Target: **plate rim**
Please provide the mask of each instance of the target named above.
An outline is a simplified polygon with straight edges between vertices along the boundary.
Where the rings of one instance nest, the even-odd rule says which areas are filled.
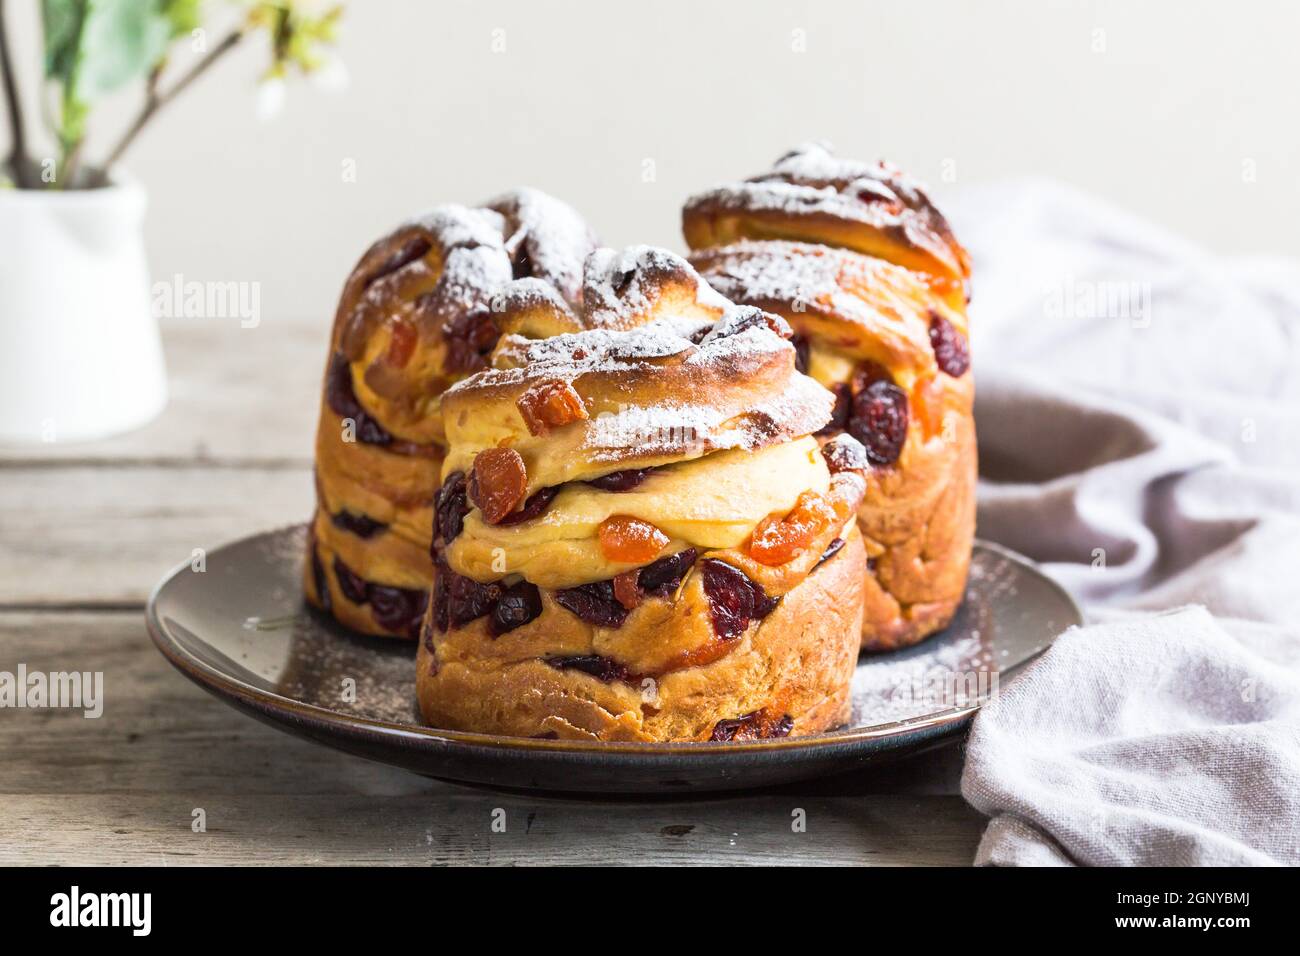
[[[151,590],[145,608],[145,626],[155,647],[175,669],[204,689],[224,699],[232,699],[265,714],[291,718],[333,731],[343,730],[388,743],[425,741],[495,751],[597,755],[672,755],[683,757],[699,755],[815,751],[890,737],[902,732],[916,732],[940,728],[957,729],[983,706],[977,703],[868,727],[846,728],[805,736],[747,741],[683,741],[659,742],[598,741],[534,738],[455,730],[395,722],[362,715],[347,714],[257,688],[211,666],[191,654],[169,635],[158,614],[158,600],[168,584],[191,567],[191,561],[181,561],[166,573]],[[1000,544],[976,538],[971,549],[983,548],[1019,564],[1047,584],[1077,618],[1061,631],[1083,624],[1084,618],[1076,601],[1062,585],[1038,569],[1030,559]],[[294,523],[233,539],[208,552],[210,554],[251,540],[305,527],[305,523]],[[1013,675],[1043,654],[1060,633],[1043,647],[998,675]]]

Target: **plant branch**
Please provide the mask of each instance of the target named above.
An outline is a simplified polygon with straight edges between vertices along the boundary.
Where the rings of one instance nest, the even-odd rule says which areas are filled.
[[[5,9],[5,0],[0,0],[0,71],[3,75],[3,83],[11,136],[11,148],[9,160],[18,187],[27,188],[29,175],[25,130],[25,121],[19,92],[17,87],[14,62],[6,28]]]
[[[243,39],[246,33],[241,29],[236,29],[229,34],[166,91],[159,90],[159,69],[151,75],[144,107],[113,149],[109,153],[103,164],[105,173],[113,167],[156,113],[173,100]]]

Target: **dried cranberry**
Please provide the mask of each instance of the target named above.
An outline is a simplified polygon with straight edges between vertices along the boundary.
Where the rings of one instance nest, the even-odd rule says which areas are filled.
[[[358,440],[366,444],[386,445],[392,442],[392,435],[363,409],[356,397],[349,362],[341,353],[334,353],[327,370],[325,391],[327,404],[340,418],[351,419],[355,425],[355,433]]]
[[[832,558],[842,549],[845,544],[844,540],[840,538],[835,538],[829,544],[817,562],[811,570],[814,570]]]
[[[625,666],[607,657],[596,655],[583,655],[566,657],[546,658],[546,663],[559,670],[578,670],[607,683],[614,681],[627,681],[632,677]]]
[[[336,556],[333,562],[333,570],[341,591],[352,602],[358,604],[366,604],[369,598],[367,582],[348,567]]]
[[[482,584],[470,578],[455,573],[445,566],[440,571],[440,576],[446,579],[445,591],[446,615],[449,627],[461,627],[489,613],[501,594],[501,586],[494,584]]]
[[[508,514],[497,523],[499,526],[515,524],[535,518],[545,512],[560,490],[560,486],[552,486],[541,489],[526,499],[521,509]]]
[[[908,402],[906,393],[892,383],[881,380],[874,382],[854,398],[852,415],[848,431],[863,444],[870,462],[879,465],[891,464],[898,459],[906,439],[908,427]]]
[[[841,383],[834,383],[829,388],[835,399],[830,420],[817,433],[818,435],[827,434],[843,431],[847,428],[852,400],[851,390],[848,385]]]
[[[774,722],[767,718],[765,710],[758,710],[737,718],[718,721],[709,740],[716,742],[779,738],[788,736],[793,728],[793,718],[786,714]]]
[[[715,633],[723,639],[732,639],[742,634],[752,620],[767,617],[780,600],[769,597],[763,589],[737,568],[717,559],[707,559],[702,564],[703,586],[710,605],[710,615]]]
[[[554,598],[557,603],[584,621],[597,627],[616,628],[621,627],[629,613],[616,598],[611,581],[606,580],[559,590],[554,593]]]
[[[512,278],[517,279],[527,278],[533,276],[533,266],[525,243],[521,243],[518,247],[517,253],[512,263]]]
[[[809,365],[809,357],[810,347],[807,337],[802,335],[795,335],[791,341],[795,351],[795,364],[796,370],[802,373],[807,373]]]
[[[336,527],[349,532],[363,539],[367,539],[386,529],[387,525],[365,515],[355,514],[347,510],[343,510],[331,516],[331,521]]]
[[[470,509],[467,494],[467,485],[465,473],[457,470],[450,475],[439,490],[435,503],[435,539],[441,537],[443,544],[449,544],[459,535],[463,527],[463,519]]]
[[[600,490],[615,492],[626,492],[638,487],[654,469],[649,467],[642,469],[630,469],[614,472],[586,481],[585,483]]]
[[[641,569],[638,581],[640,588],[648,595],[660,597],[669,597],[676,591],[684,574],[695,562],[697,555],[696,548],[687,548],[676,553],[657,560]]]
[[[850,434],[841,434],[824,444],[821,450],[830,472],[834,474],[846,471],[859,471],[867,469],[870,464],[865,447]]]
[[[939,368],[950,377],[961,377],[969,368],[970,360],[967,340],[942,316],[932,310],[929,328],[929,339]]]
[[[376,622],[387,630],[417,636],[428,598],[427,591],[375,584],[368,586],[372,614]]]
[[[489,619],[489,630],[496,637],[530,622],[538,617],[542,611],[542,601],[538,588],[532,583],[522,580],[502,591]]]

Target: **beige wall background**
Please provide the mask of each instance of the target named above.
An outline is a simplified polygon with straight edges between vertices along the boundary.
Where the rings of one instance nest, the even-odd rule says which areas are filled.
[[[293,83],[282,115],[266,124],[255,116],[253,84],[267,57],[257,45],[239,50],[161,118],[129,155],[127,166],[151,191],[147,236],[156,278],[259,281],[264,316],[329,316],[344,276],[365,246],[397,221],[442,201],[478,201],[514,184],[530,184],[562,196],[583,210],[609,245],[647,242],[679,247],[678,208],[693,190],[758,171],[798,140],[828,138],[843,154],[890,158],[929,183],[938,197],[989,180],[1031,176],[1060,178],[1156,219],[1218,251],[1300,254],[1300,54],[1300,5],[1292,2],[1045,2],[1041,0],[882,2],[608,2],[352,0],[339,49],[352,81],[341,93]],[[26,57],[36,66],[35,6],[12,0]],[[122,96],[96,118],[100,129],[119,127],[134,104]]]

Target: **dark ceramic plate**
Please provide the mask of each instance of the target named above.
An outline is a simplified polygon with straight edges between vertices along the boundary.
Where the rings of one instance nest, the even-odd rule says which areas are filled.
[[[855,769],[868,762],[914,750],[964,730],[982,700],[1081,616],[1069,595],[1019,557],[989,543],[976,545],[965,600],[948,629],[917,647],[898,653],[860,658],[854,681],[854,713],[846,728],[808,737],[734,743],[612,744],[507,737],[442,730],[420,725],[414,710],[413,645],[354,635],[306,608],[299,590],[305,528],[300,526],[260,534],[209,552],[201,574],[185,563],[157,586],[146,609],[149,631],[160,651],[187,677],[240,710],[292,733],[354,754],[440,778],[508,788],[637,793],[745,789]]]

